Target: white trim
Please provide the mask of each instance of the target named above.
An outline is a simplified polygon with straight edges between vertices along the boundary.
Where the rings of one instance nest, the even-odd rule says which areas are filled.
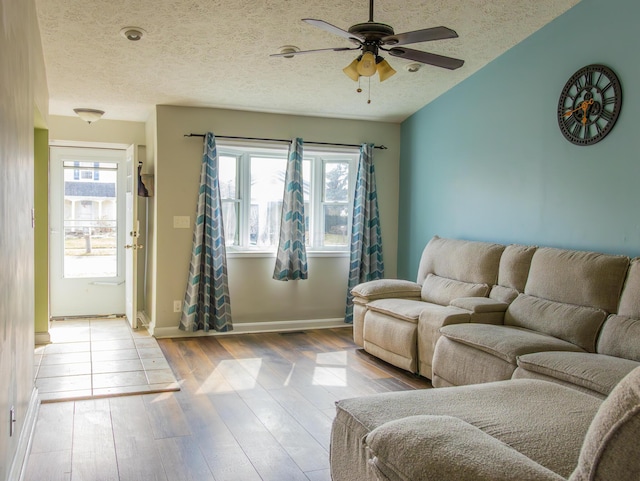
[[[150,320],[149,318],[144,311],[138,311],[137,313],[137,317],[140,322],[142,326],[148,329],[150,325]]]
[[[281,332],[344,327],[349,329],[353,325],[344,323],[344,318],[330,318],[328,319],[298,320],[290,321],[250,322],[240,323],[233,324],[233,331],[227,332],[202,331],[190,332],[180,330],[179,327],[157,328],[150,330],[150,334],[157,338],[199,337],[208,336],[216,336],[252,333]]]
[[[49,144],[50,147],[62,147],[83,148],[106,149],[121,150],[125,150],[132,144],[113,143],[99,142],[83,141],[61,140],[50,139]]]
[[[50,344],[51,340],[50,333],[47,331],[43,332],[36,332],[35,335],[35,345],[41,345]]]
[[[228,259],[231,258],[276,258],[276,251],[270,251],[248,250],[242,250],[230,247],[227,247],[226,254]],[[350,252],[348,249],[342,250],[333,250],[327,249],[325,250],[307,250],[307,258],[331,258],[350,257]]]
[[[29,455],[37,418],[40,402],[38,395],[38,390],[34,387],[30,399],[23,426],[18,443],[16,452],[12,461],[8,476],[6,481],[20,481],[24,479]]]

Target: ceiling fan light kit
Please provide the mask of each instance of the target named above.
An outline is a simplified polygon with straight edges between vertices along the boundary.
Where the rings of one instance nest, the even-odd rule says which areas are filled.
[[[375,59],[375,55],[371,52],[367,51],[362,56],[360,60],[357,65],[357,70],[360,76],[370,77],[373,76],[377,71]]]
[[[357,82],[360,76],[360,75],[358,71],[358,64],[361,58],[362,57],[357,57],[359,58],[354,59],[348,66],[343,69],[343,71],[348,77]]]
[[[386,80],[392,76],[396,74],[396,72],[390,65],[386,60],[381,57],[378,57],[377,62],[377,70],[379,77],[381,83]]]
[[[464,64],[463,60],[398,46],[415,43],[455,38],[459,37],[454,30],[443,26],[424,29],[396,34],[391,26],[373,21],[374,0],[369,1],[369,18],[368,22],[352,25],[347,31],[322,20],[309,18],[303,19],[304,22],[344,38],[356,45],[355,47],[340,47],[301,51],[281,51],[270,56],[290,58],[298,54],[332,51],[363,50],[361,54],[342,70],[348,77],[355,81],[359,81],[360,77],[370,77],[378,73],[381,82],[391,77],[396,72],[383,57],[379,55],[379,51],[386,51],[392,56],[406,59],[415,62],[404,68],[410,72],[416,72],[422,63],[452,70],[459,68]]]

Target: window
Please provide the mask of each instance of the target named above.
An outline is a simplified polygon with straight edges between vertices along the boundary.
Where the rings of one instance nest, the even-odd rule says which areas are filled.
[[[219,143],[219,182],[222,201],[226,246],[231,251],[275,251],[278,245],[281,213],[288,151],[287,147],[259,146]],[[303,185],[305,208],[306,241],[308,250],[323,250],[348,251],[353,192],[355,183],[355,169],[359,154],[356,148],[344,151],[328,150],[317,150],[307,147],[304,152],[303,167]]]

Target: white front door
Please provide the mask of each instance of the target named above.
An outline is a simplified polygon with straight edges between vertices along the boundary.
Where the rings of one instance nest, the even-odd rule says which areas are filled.
[[[125,218],[126,150],[51,146],[50,154],[50,297],[52,317],[125,314]]]
[[[136,281],[137,277],[137,249],[144,247],[138,243],[140,232],[137,212],[138,200],[137,196],[138,182],[138,174],[137,149],[135,145],[131,145],[126,151],[126,193],[125,236],[126,241],[125,250],[125,314],[132,328],[137,328],[137,285]]]

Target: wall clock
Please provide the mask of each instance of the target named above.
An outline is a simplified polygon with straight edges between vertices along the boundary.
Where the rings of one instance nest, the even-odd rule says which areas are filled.
[[[583,67],[571,76],[562,90],[558,103],[557,116],[560,129],[566,139],[577,145],[591,145],[600,141],[610,132],[618,118],[621,109],[622,95],[621,86],[618,78],[612,70],[602,65],[593,64]]]

